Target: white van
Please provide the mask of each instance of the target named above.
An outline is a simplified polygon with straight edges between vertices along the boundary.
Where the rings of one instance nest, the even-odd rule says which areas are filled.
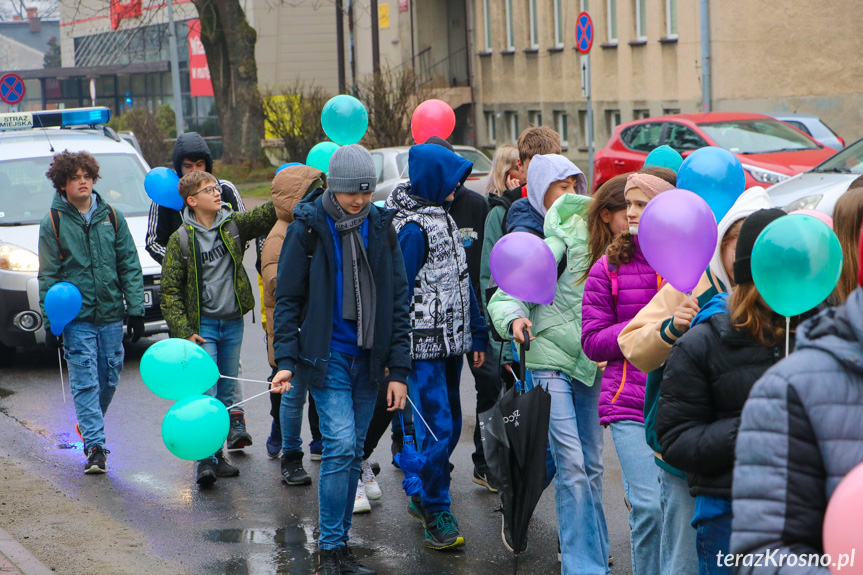
[[[150,168],[137,150],[105,125],[110,119],[109,108],[82,108],[27,113],[0,114],[0,365],[11,365],[17,348],[42,344],[45,338],[39,304],[38,273],[38,246],[39,224],[50,208],[55,191],[45,175],[55,153],[65,150],[90,152],[100,164],[100,178],[93,186],[100,196],[125,216],[136,245],[144,276],[146,334],[168,331],[160,311],[158,293],[162,267],[144,250],[150,200],[145,192],[143,181]]]

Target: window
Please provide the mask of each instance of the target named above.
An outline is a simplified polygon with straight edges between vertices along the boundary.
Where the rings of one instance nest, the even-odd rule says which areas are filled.
[[[801,122],[797,121],[789,120],[781,120],[808,135],[812,136],[811,132],[806,125]]]
[[[607,0],[607,39],[608,43],[616,43],[618,38],[617,33],[617,0]]]
[[[512,0],[505,0],[505,14],[506,36],[506,51],[514,51],[515,47],[514,33]]]
[[[635,33],[636,39],[640,41],[647,39],[647,29],[646,22],[647,18],[646,9],[646,0],[635,0]]]
[[[562,111],[554,111],[554,120],[556,131],[560,134],[562,150],[568,149],[568,121],[566,112]]]
[[[678,38],[677,1],[678,0],[665,0],[666,12],[665,11],[666,27],[666,38]]]
[[[650,117],[650,113],[649,109],[633,109],[633,116],[635,120],[646,119]]]
[[[528,120],[530,127],[537,127],[542,125],[542,115],[541,111],[530,111],[528,114]]]
[[[587,110],[578,110],[578,125],[580,134],[583,136],[584,145],[585,149],[588,145],[587,137],[588,139],[587,126]]]
[[[649,152],[659,146],[662,132],[663,122],[652,122],[650,123],[638,124],[625,129],[621,134],[621,139],[626,146],[632,150],[644,152]]]
[[[529,0],[529,39],[530,49],[538,49],[539,45],[538,30],[537,5],[537,0]]]
[[[698,134],[689,128],[681,124],[672,121],[669,125],[665,143],[674,149],[679,152],[692,151],[708,145]]]
[[[682,111],[678,108],[664,108],[663,111],[663,115],[671,115],[680,114],[681,112]]]
[[[485,116],[487,132],[487,140],[489,144],[496,144],[495,113],[493,112],[485,112]]]
[[[518,114],[515,112],[507,112],[507,120],[509,131],[509,135],[511,140],[513,144],[517,143],[519,133],[518,126]]]
[[[371,153],[376,172],[378,182],[383,181],[383,154],[379,153]]]
[[[619,110],[606,110],[605,114],[606,120],[606,125],[609,134],[613,134],[615,129],[621,122],[621,115]]]
[[[755,154],[800,150],[817,149],[820,145],[786,124],[777,120],[770,119],[756,120],[731,120],[720,122],[702,123],[698,126],[720,146],[734,153]]]
[[[564,22],[562,0],[553,0],[554,16],[554,25],[555,47],[561,48],[564,44]]]
[[[491,17],[490,10],[490,0],[483,0],[483,16],[484,38],[484,47],[486,52],[492,51]]]

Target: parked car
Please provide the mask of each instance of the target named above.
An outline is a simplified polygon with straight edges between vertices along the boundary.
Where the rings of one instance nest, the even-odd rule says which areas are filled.
[[[816,167],[770,188],[768,192],[776,205],[790,212],[799,209],[816,209],[832,216],[835,204],[839,197],[846,192],[850,183],[863,174],[863,140],[858,140]]]
[[[817,116],[802,114],[771,114],[771,116],[792,126],[808,135],[818,142],[836,150],[842,150],[845,146],[844,140],[839,136]]]
[[[168,331],[161,314],[158,297],[161,268],[144,249],[150,201],[144,190],[144,179],[150,167],[133,146],[104,125],[111,119],[109,108],[85,108],[30,113],[0,114],[0,364],[11,364],[17,348],[44,343],[45,338],[39,302],[38,272],[39,268],[38,247],[40,222],[49,210],[55,191],[45,175],[56,151],[89,151],[100,163],[100,180],[93,186],[101,196],[125,216],[136,245],[144,276],[146,335]]]
[[[407,166],[409,146],[382,148],[371,150],[372,157],[377,171],[377,184],[373,197],[373,201],[385,201],[398,184],[410,180]],[[465,183],[465,187],[484,195],[491,169],[491,160],[482,152],[474,147],[456,145],[454,149],[456,153],[473,163],[473,170]]]
[[[704,146],[717,146],[725,148],[737,156],[746,172],[746,188],[758,185],[767,187],[785,180],[820,163],[836,152],[792,127],[769,116],[757,114],[710,112],[712,113],[671,115],[633,121],[618,126],[604,148],[595,154],[593,191],[604,182],[616,175],[641,169],[648,153],[659,145],[667,144],[685,156]]]

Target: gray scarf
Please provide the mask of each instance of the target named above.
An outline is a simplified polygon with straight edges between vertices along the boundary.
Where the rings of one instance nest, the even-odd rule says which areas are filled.
[[[358,345],[365,350],[371,350],[374,342],[374,320],[376,316],[376,290],[361,232],[361,226],[368,216],[370,209],[370,203],[356,215],[347,214],[338,202],[333,192],[328,189],[323,193],[322,202],[326,214],[334,220],[336,229],[341,239],[343,281],[342,300],[343,319],[357,322]]]

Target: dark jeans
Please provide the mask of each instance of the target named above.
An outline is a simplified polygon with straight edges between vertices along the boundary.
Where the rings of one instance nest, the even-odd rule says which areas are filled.
[[[382,384],[379,388],[373,415],[365,440],[363,459],[368,460],[388,428],[392,425],[392,440],[401,443],[403,436],[402,428],[396,412],[387,411],[387,398],[388,384]],[[412,422],[412,412],[409,402],[403,413],[405,429],[405,433],[412,436],[414,432]]]
[[[308,420],[312,436],[312,442],[321,440],[320,424],[315,402],[311,394],[308,395]],[[280,409],[282,398],[282,394],[270,394],[271,407],[270,414],[277,428],[281,429],[280,413]],[[274,371],[269,380],[271,381],[277,370]]]

